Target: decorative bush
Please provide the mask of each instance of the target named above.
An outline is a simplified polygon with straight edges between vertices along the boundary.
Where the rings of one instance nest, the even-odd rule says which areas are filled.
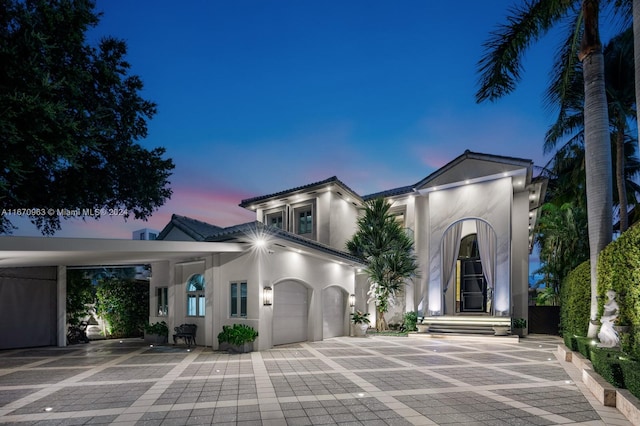
[[[567,278],[561,286],[561,332],[564,337],[576,335],[577,336],[586,336],[589,322],[590,300],[590,263],[587,261],[581,264],[568,274]]]
[[[638,398],[640,398],[640,362],[626,359],[624,360],[619,360],[622,371],[624,378],[624,382],[625,386],[632,394]]]
[[[512,328],[521,329],[522,329],[526,328],[527,324],[527,321],[523,318],[514,318],[512,321]]]
[[[572,334],[567,333],[563,336],[564,342],[566,347],[573,351],[577,351],[578,350],[577,337]]]
[[[147,334],[150,334],[162,336],[168,336],[168,334],[169,330],[167,325],[166,322],[162,321],[161,322],[157,322],[152,324],[149,324],[145,325],[144,329]]]
[[[615,349],[599,348],[595,347],[590,350],[590,359],[594,368],[594,370],[608,382],[616,387],[623,388],[625,384],[619,358],[621,352]]]
[[[246,343],[253,342],[258,336],[258,332],[251,327],[244,324],[233,324],[233,326],[224,325],[222,331],[217,336],[219,344],[223,343],[227,343],[238,346],[244,345]]]
[[[417,314],[414,310],[409,312],[404,313],[404,321],[405,331],[414,331],[416,330],[417,318]]]
[[[578,336],[576,339],[577,345],[577,349],[586,359],[590,359],[591,349],[595,347],[594,343],[594,339],[585,337]]]
[[[368,319],[369,313],[368,312],[364,313],[360,311],[356,311],[352,313],[351,314],[351,322],[355,324],[370,324],[370,322],[369,317]]]
[[[640,226],[632,226],[615,241],[610,244],[600,253],[598,263],[598,281],[599,313],[603,311],[604,296],[609,289],[616,291],[619,308],[618,324],[631,326],[630,332],[621,338],[621,348],[623,352],[640,360]]]
[[[100,282],[97,288],[97,313],[108,322],[110,337],[140,337],[148,320],[149,312],[149,283],[117,278],[111,278]]]

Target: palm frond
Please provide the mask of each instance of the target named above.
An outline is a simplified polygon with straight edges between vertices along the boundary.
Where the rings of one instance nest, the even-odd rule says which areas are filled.
[[[565,15],[575,2],[575,0],[526,0],[523,5],[514,7],[509,10],[506,24],[499,25],[495,31],[491,32],[489,39],[483,45],[485,52],[477,65],[480,76],[479,81],[479,88],[475,96],[478,103],[488,100],[493,101],[513,91],[521,76],[523,55],[527,48],[542,36],[560,19]]]

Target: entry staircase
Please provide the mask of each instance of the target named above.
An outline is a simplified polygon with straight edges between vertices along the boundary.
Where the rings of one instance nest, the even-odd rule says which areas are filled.
[[[429,326],[428,333],[433,334],[466,334],[495,335],[494,326],[502,326],[507,327],[510,331],[511,323],[511,317],[475,316],[426,316],[428,317],[418,318],[418,324],[424,324]]]

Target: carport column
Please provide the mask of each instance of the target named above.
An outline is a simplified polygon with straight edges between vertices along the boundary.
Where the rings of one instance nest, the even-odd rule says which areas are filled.
[[[60,348],[66,346],[66,306],[67,284],[67,270],[66,266],[59,266],[57,268],[57,344]]]

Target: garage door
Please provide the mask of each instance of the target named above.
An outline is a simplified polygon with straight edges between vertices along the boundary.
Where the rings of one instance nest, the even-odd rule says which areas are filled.
[[[323,289],[323,338],[335,337],[344,335],[345,323],[346,301],[345,293],[341,288],[334,286]]]
[[[287,281],[274,285],[274,291],[273,314],[273,345],[278,345],[306,341],[307,337],[308,311],[308,291],[306,287],[299,283],[292,281]]]
[[[0,268],[0,349],[47,346],[53,346],[57,344],[57,267],[43,267],[41,268]]]

